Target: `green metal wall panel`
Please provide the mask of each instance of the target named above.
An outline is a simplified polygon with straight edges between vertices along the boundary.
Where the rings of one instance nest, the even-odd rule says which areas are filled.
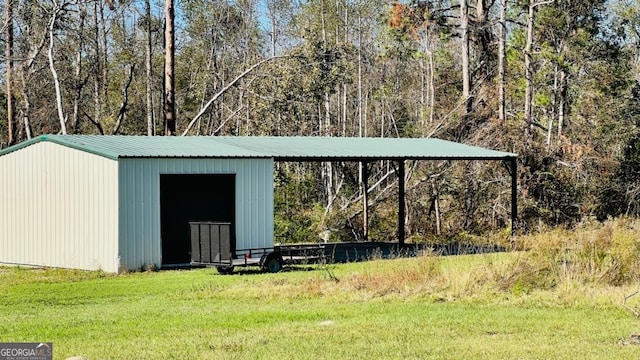
[[[149,264],[162,265],[160,195],[160,174],[235,174],[236,182],[236,234],[237,248],[252,248],[273,246],[273,161],[268,159],[146,159],[121,159],[119,175],[120,193],[120,255],[123,265],[132,270]]]

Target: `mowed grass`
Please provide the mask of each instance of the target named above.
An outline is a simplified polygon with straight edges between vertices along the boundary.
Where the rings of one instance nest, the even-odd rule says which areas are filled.
[[[78,355],[90,359],[469,359],[628,359],[640,357],[640,348],[629,336],[640,331],[640,322],[622,303],[623,298],[637,289],[633,286],[608,286],[569,282],[545,289],[504,286],[509,271],[520,261],[521,253],[500,254],[446,257],[433,256],[300,268],[273,274],[237,272],[229,276],[219,275],[212,269],[132,273],[120,275],[53,269],[0,268],[0,342],[53,342],[55,360]],[[639,300],[632,296],[625,305],[640,308]]]

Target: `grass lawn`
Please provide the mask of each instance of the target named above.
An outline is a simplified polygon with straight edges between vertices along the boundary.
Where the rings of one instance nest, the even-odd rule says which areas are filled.
[[[547,290],[500,289],[489,281],[478,281],[477,274],[509,266],[514,254],[422,258],[382,260],[268,274],[239,272],[229,276],[218,275],[213,269],[135,273],[120,275],[53,269],[0,268],[0,342],[53,342],[55,360],[75,356],[93,359],[413,359],[631,359],[640,357],[640,346],[629,343],[630,335],[640,331],[640,321],[621,305],[622,296],[633,292],[634,288],[596,288],[574,284]]]

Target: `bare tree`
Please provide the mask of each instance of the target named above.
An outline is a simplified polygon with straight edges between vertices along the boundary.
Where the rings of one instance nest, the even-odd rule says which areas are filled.
[[[53,1],[53,6],[51,18],[49,20],[48,30],[49,36],[49,45],[47,54],[48,56],[50,70],[53,78],[56,97],[56,105],[60,126],[60,130],[63,134],[67,134],[66,125],[66,120],[63,109],[61,88],[59,79],[54,60],[54,49],[55,35],[54,33],[56,21],[60,13],[63,9],[63,4],[59,4],[55,1]]]
[[[29,18],[24,20],[26,23],[22,29],[23,33],[26,37],[31,39],[31,41],[21,41],[24,47],[20,56],[20,69],[19,67],[21,104],[20,109],[21,125],[20,132],[24,134],[18,137],[31,139],[32,135],[31,121],[32,101],[32,93],[33,87],[31,83],[32,76],[37,72],[36,60],[40,55],[45,46],[48,36],[48,32],[45,27],[39,31],[35,25],[30,22],[34,20],[30,13]],[[37,41],[32,40],[37,39]]]

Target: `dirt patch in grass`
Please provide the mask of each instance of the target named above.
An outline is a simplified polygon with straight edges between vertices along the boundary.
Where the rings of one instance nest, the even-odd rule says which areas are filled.
[[[640,345],[640,333],[634,333],[630,335],[629,336],[628,338],[621,341],[620,340],[620,345],[627,346],[636,346]]]

